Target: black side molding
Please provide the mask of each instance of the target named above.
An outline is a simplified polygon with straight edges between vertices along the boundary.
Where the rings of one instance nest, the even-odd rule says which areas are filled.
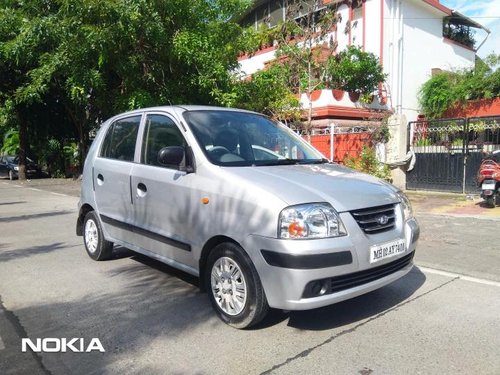
[[[353,260],[351,251],[344,251],[324,254],[302,255],[295,255],[275,252],[262,249],[261,252],[264,258],[269,265],[282,268],[297,269],[315,269],[332,267],[351,264]]]
[[[104,215],[100,215],[102,222],[124,230],[126,230],[149,238],[158,241],[178,248],[182,250],[190,252],[192,247],[188,244],[159,234],[124,222],[108,217]]]

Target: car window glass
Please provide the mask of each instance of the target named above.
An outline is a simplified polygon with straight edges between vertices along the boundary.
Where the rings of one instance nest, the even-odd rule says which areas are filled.
[[[158,153],[162,148],[170,146],[180,146],[185,147],[186,143],[182,134],[174,122],[169,117],[161,115],[152,114],[147,116],[144,131],[143,142],[141,154],[141,162],[145,164],[159,166],[158,157]]]
[[[133,161],[134,157],[136,141],[141,118],[140,115],[119,120],[112,124],[109,129],[103,142],[100,156],[102,157],[128,161]]]
[[[198,142],[210,161],[217,165],[236,166],[269,165],[275,165],[298,162],[303,163],[322,161],[322,156],[308,144],[289,129],[272,121],[265,117],[257,114],[242,112],[202,110],[198,111],[187,111],[183,115],[190,126]]]

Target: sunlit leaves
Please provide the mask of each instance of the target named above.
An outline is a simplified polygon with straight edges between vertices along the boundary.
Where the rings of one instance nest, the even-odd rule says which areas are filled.
[[[459,105],[464,105],[468,100],[487,99],[495,98],[500,96],[500,68],[497,63],[500,59],[500,55],[492,55],[487,57],[485,61],[478,61],[474,69],[467,69],[442,72],[433,76],[421,86],[419,94],[419,101],[422,112],[429,118],[439,118],[451,107]]]

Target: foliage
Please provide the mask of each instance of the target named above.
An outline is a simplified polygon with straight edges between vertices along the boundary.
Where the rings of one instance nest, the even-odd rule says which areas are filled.
[[[79,161],[78,157],[79,153],[79,148],[77,143],[75,142],[70,142],[70,143],[64,146],[63,149],[64,157],[66,162],[68,166],[74,167],[78,167],[79,165]]]
[[[424,147],[433,145],[433,143],[431,139],[429,138],[418,138],[415,143],[415,146],[420,147]]]
[[[327,6],[318,11],[316,3],[300,2],[289,2],[286,9],[285,21],[272,28],[262,27],[256,31],[251,28],[245,32],[246,50],[250,55],[258,49],[270,45],[276,45],[277,65],[283,67],[273,73],[274,77],[281,72],[280,83],[286,82],[288,95],[292,93],[298,95],[305,94],[309,99],[314,90],[326,88],[335,88],[367,94],[366,98],[372,94],[381,82],[385,80],[382,67],[374,55],[352,46],[345,51],[337,53],[337,43],[331,39],[331,33],[337,25],[339,14],[337,10],[339,2],[329,2]],[[307,113],[308,120],[302,126],[304,132],[308,134],[312,126],[312,107],[308,106]],[[276,102],[268,101],[267,109],[280,102]],[[270,98],[264,92],[264,97]],[[338,32],[349,32],[346,30]]]
[[[373,53],[365,52],[355,46],[348,46],[346,50],[339,52],[336,56],[329,59],[327,65],[327,72],[330,87],[336,89],[341,89],[348,92],[355,92],[369,94],[375,91],[380,83],[385,81],[386,76],[383,72],[383,68],[378,59]]]
[[[492,54],[483,61],[478,61],[474,69],[456,70],[448,72],[442,72],[432,77],[421,86],[419,94],[419,101],[422,112],[430,119],[441,117],[447,109],[457,105],[465,105],[468,100],[485,99],[500,97],[500,68],[499,64],[500,56]]]
[[[381,163],[377,160],[375,150],[373,147],[364,146],[358,158],[353,156],[346,158],[345,163],[347,167],[355,169],[364,173],[370,174],[378,178],[389,180],[391,175],[389,166]]]
[[[227,105],[246,109],[264,113],[277,120],[284,121],[293,121],[299,119],[301,112],[300,104],[298,99],[289,88],[289,84],[290,74],[286,65],[278,64],[274,64],[267,69],[256,72],[250,80],[243,80],[239,79],[235,80],[231,97],[227,99]]]
[[[276,54],[279,64],[287,68],[279,70],[287,76],[282,79],[287,82],[289,95],[305,93],[309,98],[313,91],[324,86],[325,78],[325,69],[324,59],[334,54],[336,46],[329,42],[327,36],[337,22],[337,3],[333,2],[318,12],[315,3],[299,2],[289,2],[286,8],[285,21],[273,28],[259,30],[260,37],[254,39],[262,40],[266,43],[272,42],[277,47]],[[309,133],[312,126],[312,108],[309,106],[307,114],[308,120],[303,126],[305,133]],[[300,13],[301,17],[297,18]]]
[[[18,131],[14,129],[9,129],[5,134],[2,148],[0,149],[0,153],[8,155],[17,155],[19,150],[19,133]]]
[[[456,102],[457,98],[456,94],[450,85],[456,80],[456,75],[449,73],[442,73],[434,76],[423,84],[420,90],[419,99],[420,105],[424,114],[429,118],[438,118],[449,108]]]
[[[176,103],[216,104],[231,84],[231,70],[236,69],[242,31],[233,18],[249,5],[249,0],[174,0],[166,1],[144,0],[92,0],[84,1],[62,0],[3,0],[0,13],[0,127],[4,123],[13,124],[20,129],[22,123],[25,128],[21,135],[21,144],[29,136],[32,143],[36,143],[37,128],[50,127],[54,115],[62,121],[56,131],[61,142],[64,138],[78,138],[81,162],[88,143],[88,132],[114,113],[139,107]],[[54,134],[44,134],[48,139]],[[40,118],[48,122],[41,123]]]
[[[382,120],[382,121],[381,125],[373,132],[372,137],[373,142],[378,143],[388,143],[390,139],[390,132],[388,124],[389,115]]]

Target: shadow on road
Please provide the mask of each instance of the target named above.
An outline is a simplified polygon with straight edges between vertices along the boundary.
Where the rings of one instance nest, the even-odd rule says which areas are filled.
[[[81,245],[77,245],[69,246],[61,242],[53,243],[54,244],[36,246],[28,248],[12,250],[4,251],[0,252],[0,262],[4,262],[17,259],[30,257],[34,255],[46,254],[55,251],[62,250]],[[5,246],[0,245],[1,248]]]
[[[8,205],[23,204],[28,202],[25,201],[15,201],[11,202],[4,202],[0,203],[0,206]]]
[[[23,221],[32,219],[36,219],[56,216],[63,215],[72,214],[73,216],[76,212],[68,210],[64,210],[62,211],[44,212],[42,213],[26,215],[14,216],[0,218],[0,223],[7,223],[19,221]]]

